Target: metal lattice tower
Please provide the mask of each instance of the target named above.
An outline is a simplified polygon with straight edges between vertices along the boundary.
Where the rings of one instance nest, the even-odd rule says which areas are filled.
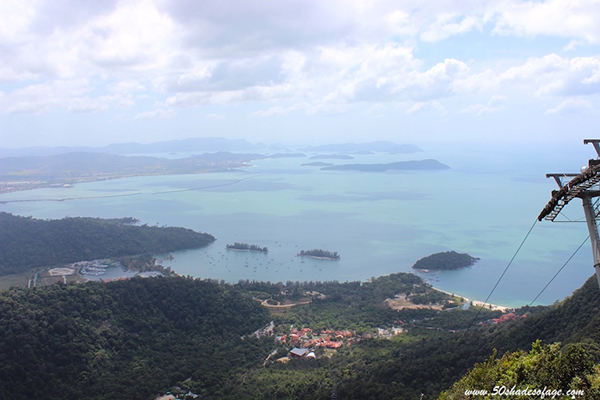
[[[554,178],[560,189],[552,191],[552,197],[538,217],[539,222],[543,219],[550,221],[554,221],[566,205],[575,198],[581,198],[592,247],[593,259],[596,276],[600,286],[600,238],[598,232],[598,221],[600,214],[598,207],[592,200],[593,198],[600,197],[600,189],[598,185],[600,181],[600,160],[598,159],[590,159],[587,166],[582,167],[580,174],[566,173],[555,173],[546,175],[547,178]],[[586,139],[583,144],[592,144],[599,158],[600,158],[600,139]],[[564,178],[571,178],[568,182],[564,182]]]

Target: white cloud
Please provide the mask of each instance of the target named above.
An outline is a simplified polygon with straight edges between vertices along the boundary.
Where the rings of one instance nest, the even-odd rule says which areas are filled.
[[[482,115],[486,113],[502,111],[506,108],[505,104],[507,99],[505,96],[494,95],[486,104],[479,104],[471,105],[460,111],[466,113],[474,113],[480,115]]]
[[[348,107],[342,104],[331,104],[321,103],[310,107],[307,111],[306,114],[310,116],[321,115],[327,116],[331,116],[343,114],[347,111]]]
[[[455,81],[463,78],[468,74],[469,70],[468,66],[463,62],[455,59],[447,59],[442,63],[438,63],[429,70],[424,73],[420,73],[416,71],[412,71],[409,76],[409,82],[405,89],[410,93],[411,98],[418,100],[429,100],[437,98],[446,97],[455,94]]]
[[[0,110],[11,113],[27,113],[34,114],[43,112],[55,107],[66,107],[70,106],[74,99],[78,98],[90,90],[89,82],[85,79],[77,79],[73,80],[58,80],[42,83],[33,84],[7,93],[3,96],[2,102]]]
[[[285,107],[281,106],[274,106],[276,107],[271,107],[265,110],[261,110],[251,113],[252,116],[261,117],[269,117],[287,115],[288,111]]]
[[[264,118],[269,117],[284,116],[299,110],[305,110],[309,109],[314,106],[308,103],[305,102],[301,103],[297,103],[287,107],[281,106],[276,106],[270,107],[265,110],[260,110],[252,113],[249,115],[256,117],[262,117]]]
[[[579,0],[575,1],[569,0],[529,1],[524,2],[516,1],[499,1],[495,7],[497,23],[493,31],[506,35],[523,35],[528,36],[543,35],[573,38],[586,41],[590,43],[600,43],[600,27],[598,23],[600,16],[600,3],[594,0]]]
[[[476,16],[454,14],[442,14],[438,16],[436,21],[430,26],[428,30],[422,33],[421,37],[424,41],[435,42],[442,40],[454,35],[466,33],[474,29],[482,30],[483,25],[483,20]]]
[[[563,50],[566,51],[572,51],[581,46],[585,44],[583,41],[577,40],[571,40],[567,45],[563,47]]]
[[[205,119],[210,120],[224,120],[225,118],[225,116],[221,114],[211,113],[212,114],[207,114],[205,117]]]
[[[537,95],[541,96],[554,95],[568,96],[594,94],[600,92],[600,58],[592,57],[577,57],[570,59],[561,57],[555,54],[529,59],[523,65],[511,68],[499,76],[499,84],[518,84],[532,87]]]
[[[415,114],[431,113],[432,112],[442,115],[446,114],[447,112],[446,108],[438,101],[427,101],[425,102],[416,102],[406,110],[406,114],[414,115]]]
[[[593,45],[600,43],[600,3],[594,0],[471,0],[431,2],[384,0],[368,1],[319,0],[198,2],[194,0],[108,0],[100,2],[81,2],[70,0],[0,1],[0,113],[42,113],[55,109],[81,113],[98,112],[109,114],[105,120],[127,108],[136,120],[174,117],[175,122],[191,113],[175,113],[176,108],[216,104],[242,108],[238,115],[246,115],[284,118],[341,114],[360,109],[356,116],[390,115],[400,107],[410,114],[455,112],[459,118],[468,118],[465,113],[484,115],[521,103],[544,102],[559,105],[546,111],[549,116],[573,110],[599,108],[600,56]],[[206,118],[220,118],[220,114],[207,114]]]
[[[78,113],[99,112],[108,110],[109,106],[106,102],[101,101],[101,99],[94,99],[87,97],[82,98],[72,99],[69,106],[67,107],[67,111],[71,112]]]
[[[176,115],[175,111],[174,111],[170,109],[166,110],[162,109],[156,109],[156,110],[145,112],[140,113],[136,115],[133,119],[136,120],[148,120],[160,118],[161,119],[170,118]]]
[[[546,110],[545,114],[550,115],[557,115],[578,114],[592,110],[592,104],[589,99],[581,98],[567,98],[557,106],[553,108]]]
[[[128,80],[123,80],[112,84],[107,87],[108,91],[125,95],[135,92],[141,92],[146,91],[146,87],[133,78]]]

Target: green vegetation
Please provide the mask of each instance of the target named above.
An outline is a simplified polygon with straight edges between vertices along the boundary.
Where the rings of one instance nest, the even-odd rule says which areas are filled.
[[[222,398],[220,383],[233,374],[241,374],[250,366],[258,366],[273,345],[256,339],[240,337],[266,325],[269,315],[260,305],[233,287],[204,281],[179,278],[161,278],[147,279],[136,278],[122,282],[57,285],[32,289],[13,289],[0,293],[0,398],[9,399],[149,399],[172,385],[187,385],[203,397]]]
[[[337,370],[337,393],[340,398],[361,399],[419,398],[421,392],[428,398],[437,397],[441,391],[448,389],[476,364],[483,362],[496,352],[502,354],[522,349],[528,351],[537,338],[549,343],[560,341],[566,344],[567,357],[553,365],[559,368],[584,368],[587,374],[587,357],[591,356],[594,361],[599,360],[600,338],[600,293],[594,276],[570,298],[552,307],[521,308],[517,314],[529,316],[499,325],[480,325],[474,320],[475,310],[459,310],[440,312],[429,310],[403,310],[404,314],[415,313],[417,321],[403,334],[391,340],[370,339],[339,349],[333,357],[312,362],[305,360],[295,360],[286,365],[275,364],[251,370],[243,378],[253,383],[236,389],[234,398],[303,398],[330,399],[333,371]],[[548,359],[553,359],[558,349],[555,345],[547,355]],[[572,371],[572,376],[580,375],[581,369]],[[594,392],[590,389],[588,398],[594,398]],[[459,332],[451,332],[450,327],[459,328]],[[584,350],[569,350],[574,345]],[[579,381],[575,377],[571,382],[575,384]],[[488,314],[488,319],[496,314]]]
[[[228,243],[226,247],[227,249],[236,250],[242,250],[255,251],[268,253],[268,248],[266,247],[261,247],[253,244],[241,243],[236,242],[232,245]]]
[[[212,235],[195,232],[189,229],[171,227],[137,226],[129,224],[130,220],[105,220],[98,218],[65,218],[58,220],[44,220],[18,216],[0,211],[0,231],[2,235],[0,242],[0,275],[17,274],[33,268],[63,264],[86,260],[127,256],[149,253],[165,253],[178,250],[206,246],[215,240]]]
[[[498,324],[489,321],[502,313],[475,309],[461,310],[459,299],[434,290],[415,274],[397,273],[363,282],[292,282],[280,283],[241,281],[235,285],[188,278],[138,278],[110,283],[58,284],[30,289],[11,289],[0,292],[0,398],[89,399],[150,399],[176,385],[208,399],[330,399],[334,373],[339,397],[349,399],[419,398],[422,392],[426,397],[461,398],[467,388],[492,390],[495,385],[537,388],[543,385],[553,390],[583,389],[587,398],[598,397],[600,349],[600,293],[595,276],[565,301],[549,307],[524,307],[516,311],[518,318]],[[0,213],[0,265],[6,275],[8,269],[24,270],[40,258],[47,265],[115,255],[121,250],[122,262],[142,271],[156,262],[151,254],[170,247],[212,242],[212,236],[181,229],[133,226],[122,221],[79,218],[45,221]],[[350,330],[357,341],[334,350],[316,349],[318,360],[294,359],[285,364],[273,360],[286,355],[292,344],[275,341],[273,336],[252,335],[271,321],[276,334],[306,327],[315,330]],[[377,332],[394,328],[403,333],[377,337]],[[337,256],[323,250],[313,250],[317,256]],[[272,306],[262,307],[257,298]],[[542,345],[538,341],[563,344]]]
[[[594,364],[590,356],[581,348],[574,346],[570,346],[561,351],[560,344],[542,345],[540,341],[535,341],[529,353],[521,350],[497,358],[495,353],[485,362],[477,365],[463,378],[440,396],[440,400],[449,399],[469,399],[473,397],[491,399],[497,396],[506,396],[511,393],[510,397],[519,399],[548,397],[549,398],[571,396],[583,398],[598,398],[600,392],[597,387],[592,387],[594,376]],[[477,393],[476,397],[471,393]]]
[[[420,259],[411,268],[425,270],[453,270],[471,266],[480,259],[471,256],[465,253],[457,253],[453,251],[437,253]]]
[[[395,321],[404,320],[407,328],[425,319],[435,317],[440,312],[430,309],[410,309],[398,310],[390,308],[385,301],[399,295],[440,293],[443,297],[443,301],[449,301],[450,297],[430,288],[416,274],[398,273],[377,278],[367,282],[298,282],[276,283],[249,281],[239,281],[238,286],[249,293],[265,295],[278,302],[311,300],[309,304],[300,305],[280,311],[274,317],[276,324],[283,327],[292,325],[296,326],[309,327],[314,330],[329,329],[342,330],[347,329],[363,333],[370,333],[377,327],[388,328],[393,326]],[[489,318],[490,313],[484,313],[481,320]],[[452,330],[458,326],[451,325]]]
[[[305,256],[319,258],[329,259],[334,260],[338,260],[340,259],[340,255],[336,252],[332,252],[320,249],[313,249],[311,250],[305,251],[303,250],[298,253],[297,256]]]
[[[0,398],[95,399],[123,398],[149,399],[175,385],[198,394],[203,398],[248,399],[329,399],[335,370],[339,398],[363,399],[418,398],[421,392],[431,399],[446,390],[445,398],[450,399],[465,386],[486,388],[492,381],[532,385],[552,381],[552,388],[585,387],[591,397],[598,380],[590,366],[600,358],[600,292],[594,277],[570,298],[551,307],[522,308],[516,313],[529,316],[498,325],[478,324],[500,313],[483,310],[475,322],[476,310],[391,309],[384,303],[386,299],[427,294],[432,290],[419,277],[409,274],[394,274],[365,282],[298,282],[276,283],[243,281],[235,285],[181,278],[139,278],[106,284],[96,283],[57,285],[32,289],[13,289],[0,293]],[[289,348],[268,337],[257,339],[248,335],[266,324],[273,319],[276,331],[303,327],[354,330],[358,335],[400,324],[405,332],[390,339],[366,339],[342,348],[316,360],[293,359],[287,364],[265,360],[274,349],[278,351],[276,358],[286,355]],[[312,302],[270,315],[250,293],[277,300],[312,298]],[[562,341],[565,347],[533,345],[537,338],[549,343]],[[510,352],[499,360],[489,356]],[[476,363],[483,363],[466,376]],[[489,373],[481,370],[481,365],[488,366]]]
[[[156,271],[161,273],[164,276],[168,277],[178,275],[169,267],[165,267],[157,263],[157,259],[149,253],[139,255],[124,257],[120,257],[118,260],[121,265],[127,270],[131,271],[140,272]]]

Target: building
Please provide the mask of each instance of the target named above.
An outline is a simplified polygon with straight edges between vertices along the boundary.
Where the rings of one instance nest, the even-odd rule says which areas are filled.
[[[290,352],[290,356],[295,357],[303,357],[309,353],[309,350],[306,348],[298,348],[294,347]]]

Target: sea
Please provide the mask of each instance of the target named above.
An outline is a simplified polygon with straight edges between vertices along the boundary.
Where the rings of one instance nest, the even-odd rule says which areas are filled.
[[[179,226],[214,235],[217,240],[208,247],[157,256],[160,263],[183,275],[235,283],[242,279],[278,282],[299,281],[362,281],[397,272],[415,272],[436,288],[472,299],[510,307],[549,304],[569,296],[594,273],[589,241],[576,251],[588,236],[580,201],[576,199],[565,208],[559,222],[537,221],[537,217],[556,187],[554,180],[546,178],[545,173],[577,172],[595,153],[578,142],[576,146],[509,146],[478,144],[459,145],[437,144],[422,146],[423,152],[411,154],[352,154],[353,160],[329,159],[314,160],[308,158],[321,153],[309,152],[305,158],[277,158],[254,161],[246,167],[226,172],[183,175],[138,177],[81,183],[69,188],[46,188],[0,195],[0,211],[46,219],[82,216],[107,218],[136,217],[144,225]],[[451,168],[446,170],[370,172],[323,170],[319,167],[301,165],[317,161],[335,164],[358,163],[369,164],[434,158]],[[480,258],[473,266],[456,271],[422,272],[411,269],[416,261],[431,254],[450,250]],[[338,252],[342,258],[336,261],[297,257],[299,250],[321,249]],[[269,247],[268,253],[228,251],[225,246],[235,241]],[[185,157],[193,153],[149,154],[154,156]]]

